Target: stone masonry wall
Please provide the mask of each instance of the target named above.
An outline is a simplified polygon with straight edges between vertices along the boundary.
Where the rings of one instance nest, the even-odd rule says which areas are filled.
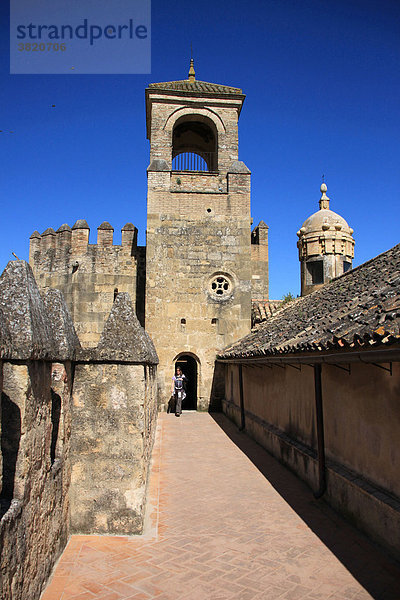
[[[0,355],[3,359],[1,373],[0,428],[2,464],[0,483],[0,563],[1,567],[0,596],[3,600],[37,600],[55,562],[66,544],[69,530],[69,503],[68,496],[70,481],[69,449],[71,424],[70,417],[70,400],[73,371],[71,361],[75,349],[79,344],[60,292],[53,291],[42,300],[30,267],[23,261],[11,261],[0,278]]]
[[[166,403],[170,393],[170,381],[173,374],[174,362],[178,354],[188,353],[197,357],[199,365],[198,384],[198,408],[205,411],[209,404],[213,373],[213,366],[216,352],[248,332],[250,328],[250,301],[251,269],[248,219],[230,219],[212,214],[201,219],[180,219],[179,214],[159,218],[149,215],[148,243],[146,324],[156,346],[160,362],[159,371],[162,399]],[[231,281],[233,292],[228,298],[221,300],[210,291],[212,277],[220,273]]]
[[[156,365],[158,361],[153,344],[138,322],[128,293],[122,293],[117,296],[96,350],[82,352],[80,361],[76,364],[73,390],[71,452],[72,471],[71,494],[71,527],[74,532],[130,535],[141,532],[143,527],[146,485],[157,416]]]
[[[117,364],[77,364],[73,397],[72,471],[71,510],[71,531],[82,533],[117,534],[127,535],[142,532],[148,467],[153,439],[157,405],[152,368],[141,365]]]

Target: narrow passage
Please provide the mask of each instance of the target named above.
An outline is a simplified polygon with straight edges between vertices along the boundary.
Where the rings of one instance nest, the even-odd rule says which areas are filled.
[[[159,418],[150,484],[148,520],[144,537],[72,536],[49,584],[41,600],[218,600],[282,599],[361,600],[365,599],[400,600],[400,566],[345,522],[322,501],[315,501],[310,490],[292,474],[242,433],[222,415],[187,412],[179,419],[163,413]]]

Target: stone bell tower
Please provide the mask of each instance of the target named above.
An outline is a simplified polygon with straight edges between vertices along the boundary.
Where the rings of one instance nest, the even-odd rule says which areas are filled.
[[[146,91],[147,136],[150,142],[150,165],[148,169],[147,243],[146,268],[146,329],[154,342],[159,358],[160,393],[163,403],[168,400],[171,390],[171,379],[178,362],[189,379],[186,408],[207,410],[212,392],[215,354],[221,349],[250,331],[252,270],[251,259],[250,170],[238,159],[238,120],[245,97],[239,88],[197,81],[192,59],[188,79],[184,80],[150,84]],[[263,278],[267,281],[267,264]]]
[[[325,283],[351,269],[354,256],[354,245],[353,230],[342,217],[329,209],[330,199],[326,194],[327,190],[326,184],[322,183],[320,190],[322,195],[319,201],[319,210],[308,218],[297,233],[298,239],[299,258],[301,265],[301,295],[303,296],[319,288]]]

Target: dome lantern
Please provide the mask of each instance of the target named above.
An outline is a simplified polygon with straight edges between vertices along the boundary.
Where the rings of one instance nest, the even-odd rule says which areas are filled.
[[[298,239],[299,258],[301,265],[301,295],[305,295],[319,288],[325,283],[351,269],[354,256],[354,246],[353,231],[343,217],[330,210],[330,198],[326,195],[327,189],[326,183],[322,183],[320,190],[322,195],[319,201],[319,210],[307,219],[297,233]]]

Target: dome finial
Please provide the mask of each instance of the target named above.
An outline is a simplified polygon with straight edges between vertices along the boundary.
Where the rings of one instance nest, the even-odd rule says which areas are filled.
[[[191,46],[191,51],[190,66],[188,76],[188,80],[190,83],[194,83],[195,82],[195,78],[194,61],[193,57],[192,44]]]
[[[327,187],[325,183],[324,184],[324,180],[320,187],[321,194],[322,194],[320,199],[319,202],[320,210],[325,209],[329,209],[329,204],[330,200],[328,196],[326,195]]]

